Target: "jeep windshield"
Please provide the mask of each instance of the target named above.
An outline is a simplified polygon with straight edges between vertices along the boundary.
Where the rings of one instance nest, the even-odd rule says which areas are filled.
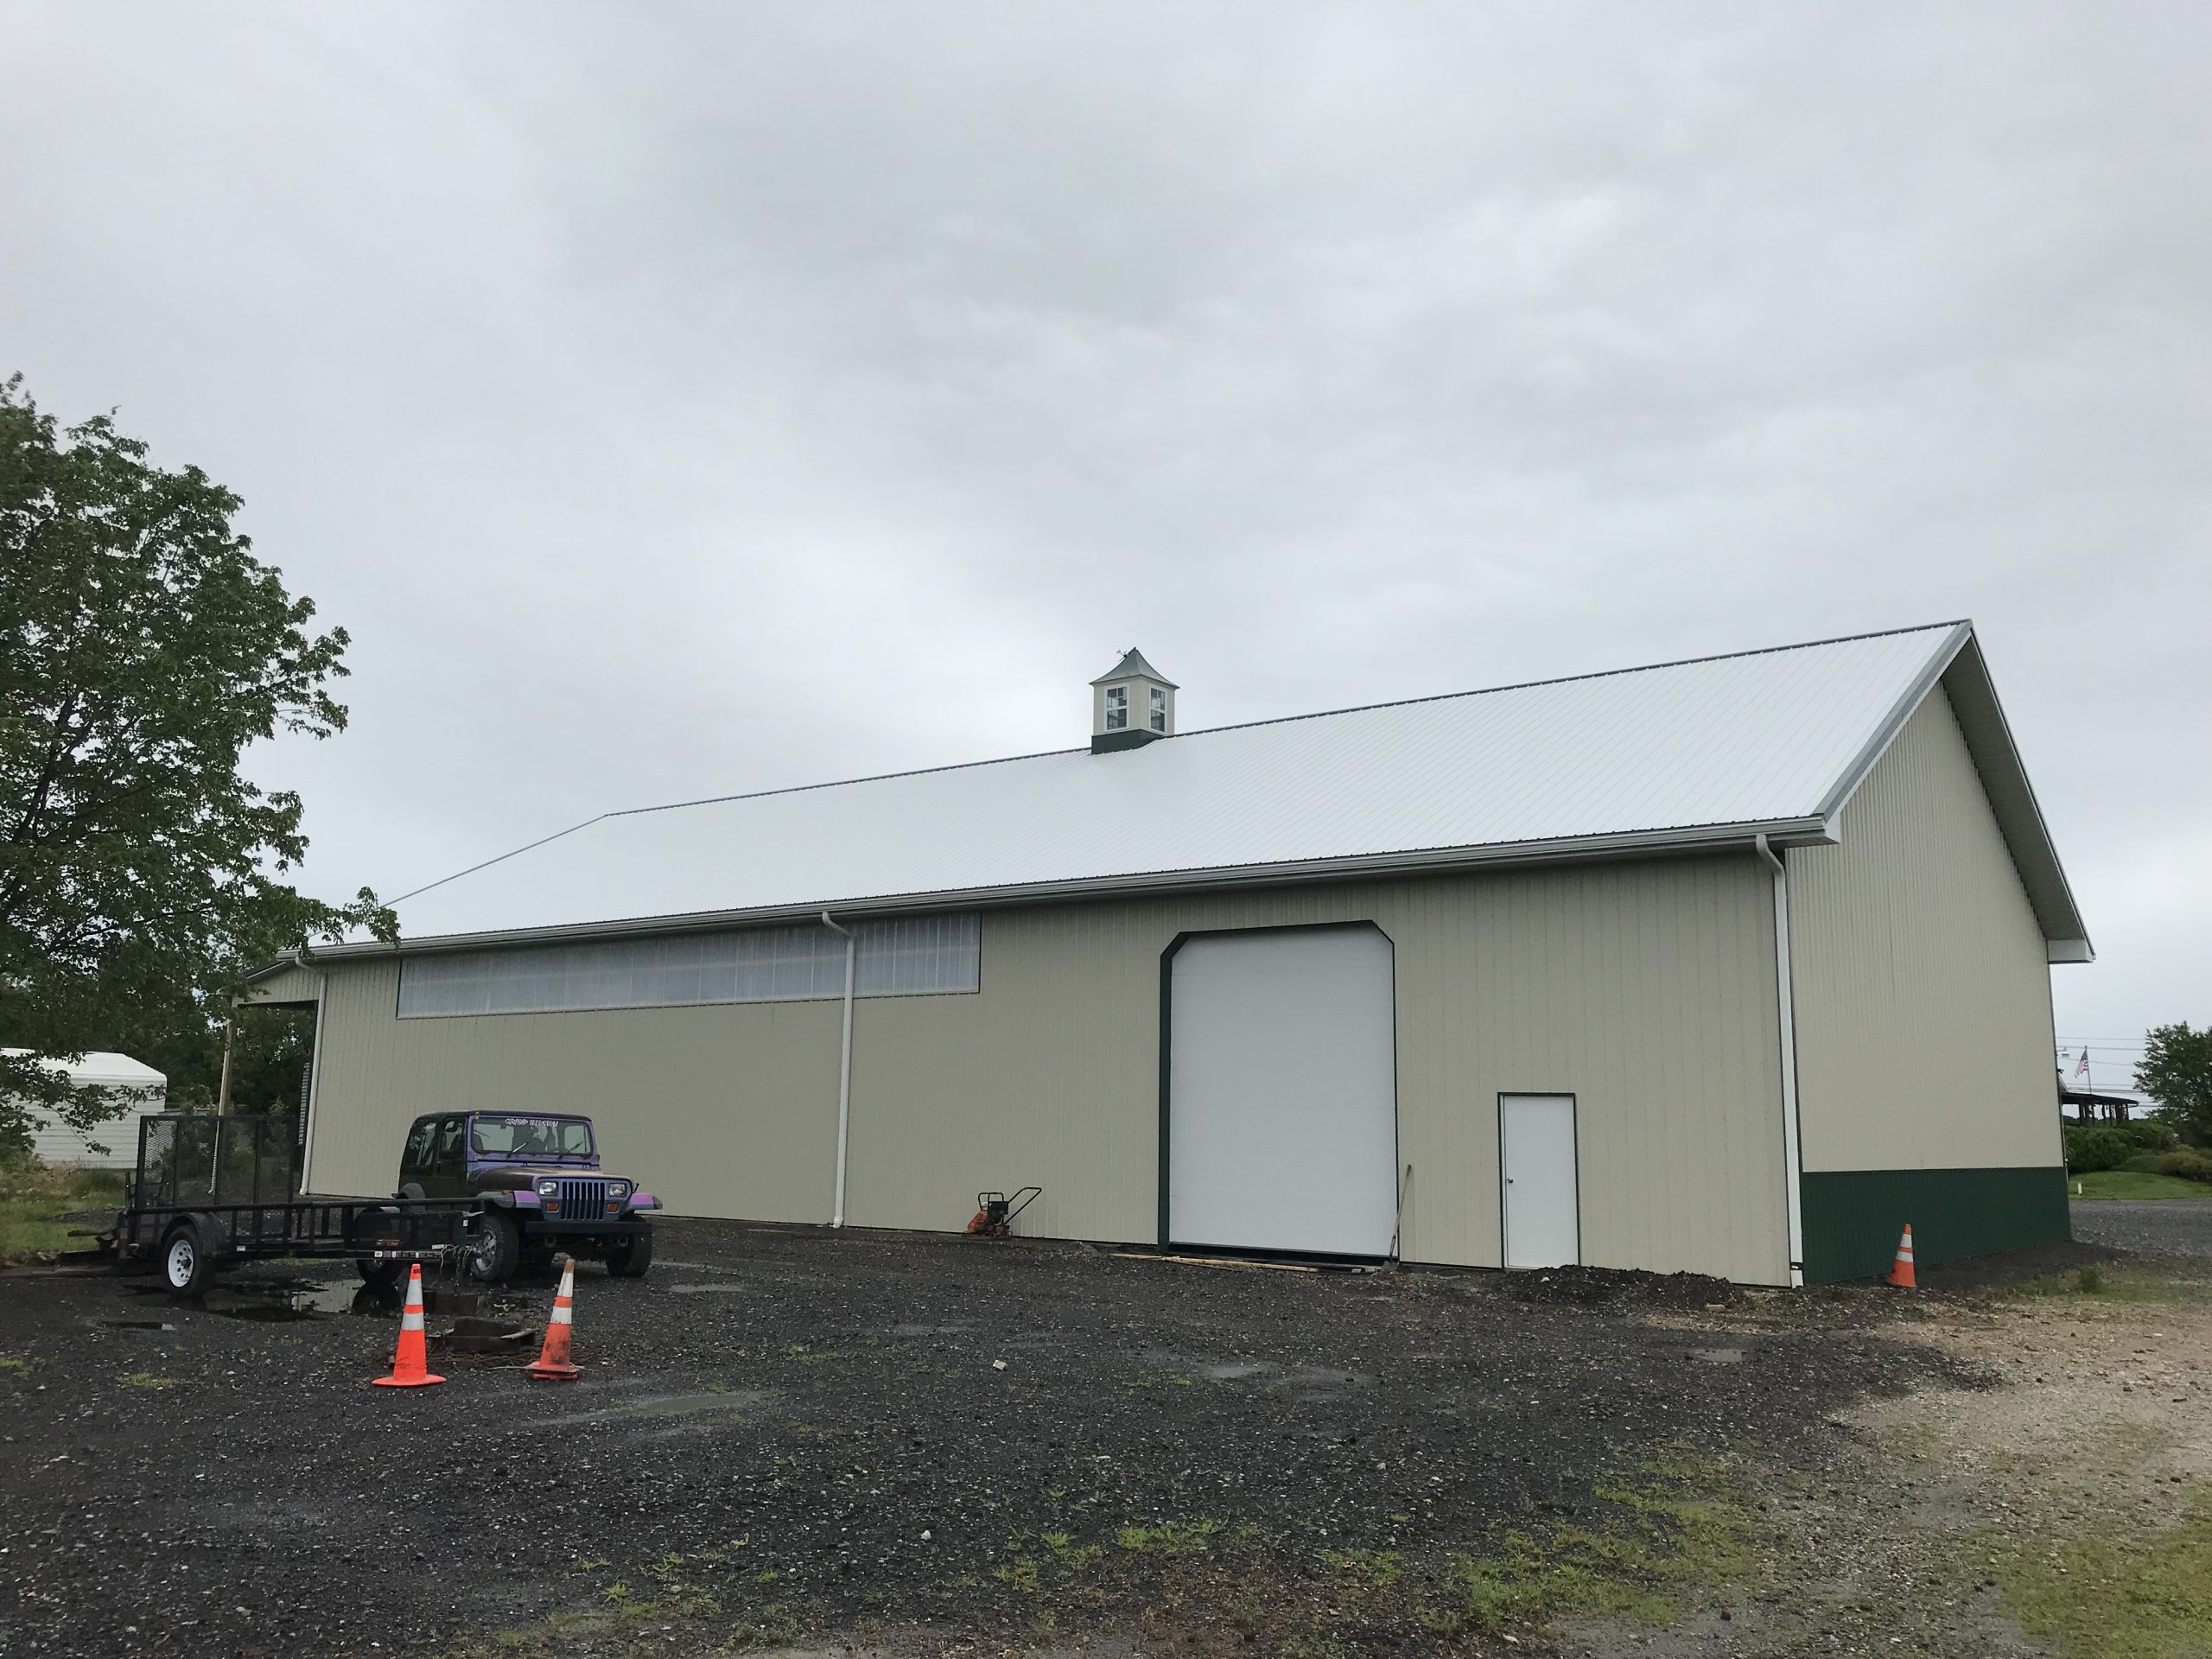
[[[470,1135],[472,1151],[480,1157],[514,1160],[588,1158],[594,1153],[590,1121],[581,1118],[519,1115],[516,1116],[478,1116],[472,1120]]]

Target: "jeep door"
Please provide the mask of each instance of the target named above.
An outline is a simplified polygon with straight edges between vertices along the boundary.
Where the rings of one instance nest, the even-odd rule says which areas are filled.
[[[423,1183],[426,1195],[434,1198],[455,1198],[470,1196],[467,1179],[467,1119],[461,1115],[448,1115],[438,1119],[431,1162]]]
[[[426,1197],[429,1193],[440,1117],[434,1115],[416,1119],[405,1141],[401,1157],[397,1196],[410,1197],[410,1188]]]

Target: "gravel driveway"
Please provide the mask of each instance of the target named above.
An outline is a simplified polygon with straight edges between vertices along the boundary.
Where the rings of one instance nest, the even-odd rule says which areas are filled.
[[[2071,1205],[2074,1237],[2081,1242],[2142,1252],[2212,1258],[2212,1199],[2173,1198],[2146,1200],[2074,1200]]]
[[[1568,1526],[1607,1503],[1592,1491],[1655,1446],[1751,1447],[1784,1461],[1841,1405],[1964,1375],[1933,1349],[1853,1322],[1847,1300],[1762,1299],[1738,1335],[1694,1331],[1753,1305],[1715,1281],[1575,1276],[1322,1274],[1185,1266],[1058,1244],[666,1223],[649,1279],[579,1278],[575,1332],[584,1381],[560,1386],[449,1359],[446,1387],[406,1393],[367,1386],[388,1365],[397,1319],[389,1305],[272,1319],[279,1307],[175,1305],[145,1280],[93,1274],[0,1278],[0,1649],[11,1656],[438,1652],[570,1609],[651,1599],[696,1616],[662,1645],[883,1629],[991,1637],[1037,1618],[1036,1563],[1232,1535],[1263,1540],[1268,1574],[1325,1573],[1322,1559],[1423,1560],[1539,1516]],[[551,1294],[534,1285],[512,1295],[516,1323],[542,1321]]]

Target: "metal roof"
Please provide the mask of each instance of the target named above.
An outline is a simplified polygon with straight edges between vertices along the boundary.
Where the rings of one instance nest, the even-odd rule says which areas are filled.
[[[1945,679],[2048,938],[2088,955],[2082,930],[1966,623],[1951,624],[1200,731],[1103,755],[1080,749],[827,785],[607,813],[423,888],[396,902],[407,948],[761,921],[836,912],[882,912],[1741,844],[1762,832],[1781,844],[1833,840],[1835,814],[1934,683]]]
[[[67,1072],[73,1084],[106,1084],[137,1087],[164,1085],[167,1080],[163,1073],[129,1056],[118,1052],[93,1051],[86,1052],[77,1062],[70,1063],[49,1057],[41,1058],[41,1065],[48,1070]],[[35,1052],[25,1047],[0,1048],[0,1054],[21,1058]]]
[[[1095,686],[1134,677],[1146,677],[1173,690],[1181,689],[1151,665],[1138,649],[1133,647],[1127,651],[1113,670],[1090,683]]]

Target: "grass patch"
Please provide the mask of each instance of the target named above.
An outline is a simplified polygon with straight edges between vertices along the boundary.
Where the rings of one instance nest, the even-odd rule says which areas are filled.
[[[143,1371],[128,1374],[122,1380],[126,1386],[144,1390],[165,1390],[177,1386],[175,1379]]]
[[[2159,1304],[2202,1299],[2206,1287],[2155,1268],[2090,1262],[2073,1270],[2024,1281],[2004,1293],[2014,1297],[2077,1299],[2081,1300],[2126,1304]]]
[[[54,1255],[89,1251],[96,1248],[94,1240],[70,1236],[86,1224],[60,1218],[69,1212],[113,1209],[121,1206],[124,1177],[120,1172],[46,1167],[35,1165],[0,1170],[0,1266]]]
[[[1396,1584],[1404,1575],[1404,1557],[1402,1552],[1357,1548],[1323,1551],[1323,1560],[1337,1573],[1363,1586],[1381,1589]]]
[[[2120,1169],[2076,1173],[2069,1177],[2069,1195],[2088,1199],[2183,1199],[2212,1200],[2212,1185],[2150,1172]]]
[[[1618,1509],[1611,1525],[1508,1532],[1491,1551],[1452,1556],[1443,1577],[1444,1599],[1422,1609],[1422,1622],[1438,1637],[1495,1633],[1514,1625],[1540,1625],[1560,1618],[1604,1618],[1664,1626],[1680,1617],[1685,1599],[1755,1574],[1759,1564],[1751,1518],[1727,1466],[1686,1447],[1671,1446],[1642,1462],[1629,1476],[1598,1489],[1596,1495]]]
[[[994,1569],[994,1578],[1032,1596],[1076,1584],[1086,1579],[1099,1564],[1105,1553],[1102,1545],[1077,1543],[1071,1535],[1056,1530],[1032,1535],[1020,1535],[1007,1541],[1006,1560]]]
[[[1186,1555],[1205,1551],[1220,1528],[1220,1522],[1211,1520],[1185,1521],[1172,1519],[1151,1526],[1132,1525],[1118,1529],[1115,1541],[1121,1549],[1135,1554],[1157,1555]]]
[[[2177,1659],[2206,1653],[2212,1626],[2212,1501],[2201,1497],[2191,1503],[2177,1527],[2146,1538],[2117,1539],[2103,1534],[2066,1541],[2052,1548],[2016,1544],[2000,1561],[1997,1575],[2026,1633],[2052,1643],[2069,1659]]]

